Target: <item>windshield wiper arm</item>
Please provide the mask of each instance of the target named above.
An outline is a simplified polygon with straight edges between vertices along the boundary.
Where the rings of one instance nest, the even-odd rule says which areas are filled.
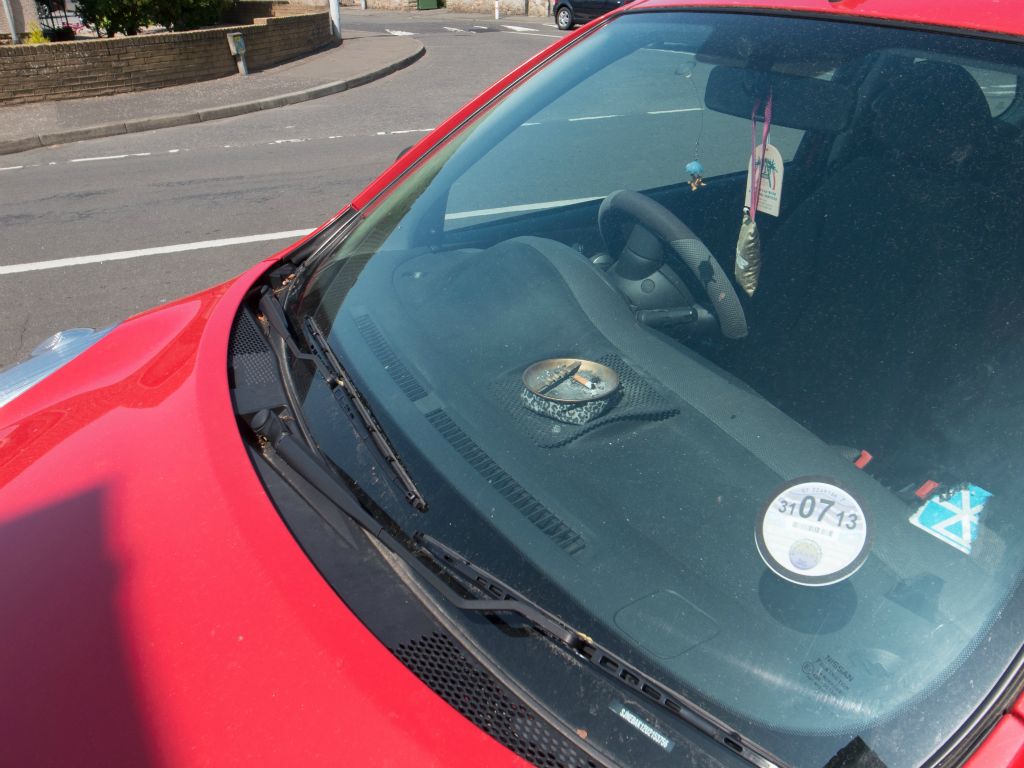
[[[462,580],[493,596],[493,600],[475,599],[468,601],[479,606],[476,610],[508,611],[510,602],[531,609],[527,612],[520,608],[514,609],[544,635],[559,642],[598,671],[634,689],[649,701],[660,706],[759,768],[784,768],[784,763],[765,749],[747,739],[688,698],[669,689],[656,679],[642,672],[595,641],[588,635],[566,624],[448,546],[424,533],[416,533],[413,537],[423,551],[429,553],[434,561]],[[551,631],[552,625],[562,631]],[[543,621],[534,622],[538,615]]]
[[[370,409],[363,395],[355,386],[350,376],[331,347],[325,335],[312,318],[306,318],[305,323],[308,339],[315,352],[327,366],[328,374],[325,378],[332,390],[340,389],[348,398],[374,445],[389,467],[403,489],[406,501],[419,511],[426,511],[428,505],[425,498],[408,473]]]
[[[333,391],[341,390],[348,398],[369,437],[402,489],[406,501],[419,511],[426,511],[428,505],[426,499],[417,487],[384,433],[363,396],[356,387],[322,332],[312,318],[307,318],[305,322],[306,338],[313,350],[312,354],[304,352],[299,348],[296,337],[276,296],[269,289],[264,291],[259,302],[259,308],[264,318],[277,335],[284,340],[292,354],[297,358],[312,362]]]
[[[492,577],[487,577],[488,597],[465,596],[439,576],[439,571],[456,575],[453,581],[465,583],[465,575],[460,579],[454,566],[455,558],[436,554],[443,545],[422,533],[409,534],[393,519],[380,520],[309,448],[305,442],[296,438],[282,419],[272,410],[264,409],[247,418],[250,426],[261,439],[260,450],[277,471],[292,471],[312,486],[350,519],[398,556],[456,607],[463,610],[486,613],[507,612],[518,614],[532,626],[571,648],[581,647],[582,641],[589,640]],[[478,569],[476,583],[483,587],[483,571]],[[463,559],[463,567],[475,567]],[[446,552],[455,555],[454,551],[444,548]],[[498,584],[504,590],[497,593]],[[433,570],[428,563],[436,565]]]

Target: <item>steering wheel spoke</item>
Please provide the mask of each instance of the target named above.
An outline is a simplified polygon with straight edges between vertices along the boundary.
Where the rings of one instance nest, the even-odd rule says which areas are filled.
[[[638,319],[651,327],[666,328],[687,325],[695,332],[711,323],[702,323],[701,311],[713,317],[721,334],[733,340],[747,336],[746,318],[738,296],[727,275],[704,244],[688,227],[666,208],[645,195],[627,190],[619,190],[608,195],[600,207],[598,218],[599,230],[616,262],[608,269],[608,277],[636,309]],[[710,310],[694,303],[682,279],[665,264],[664,247],[671,249],[688,268],[708,299]]]

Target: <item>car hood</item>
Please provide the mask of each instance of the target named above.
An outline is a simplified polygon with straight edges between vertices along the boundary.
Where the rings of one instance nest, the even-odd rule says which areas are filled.
[[[6,759],[15,765],[295,764],[495,766],[526,764],[454,711],[400,664],[345,607],[305,556],[270,503],[244,450],[231,408],[226,369],[229,331],[242,295],[273,260],[268,260],[234,281],[127,320],[93,347],[0,410],[0,603],[5,638],[0,647],[1,711]]]

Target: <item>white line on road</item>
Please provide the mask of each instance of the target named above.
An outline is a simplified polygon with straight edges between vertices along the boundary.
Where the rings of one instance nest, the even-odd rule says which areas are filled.
[[[392,35],[399,36],[412,36],[416,33],[406,31],[386,29],[385,28],[385,32]]]
[[[672,114],[690,112],[699,111],[703,111],[703,107],[695,107],[691,108],[686,108],[666,110],[652,111],[647,112],[647,114],[652,115]]]
[[[539,31],[535,28],[528,28],[519,26],[509,25],[501,25],[506,29],[518,32],[532,32]]]
[[[376,132],[377,136],[395,135],[399,135],[415,133],[426,133],[432,131],[433,127],[428,129],[412,129],[389,131],[380,131]]]
[[[481,25],[474,25],[473,29],[481,29],[485,30],[489,29],[489,27]]]
[[[16,166],[4,167],[0,168],[0,171],[17,170],[24,168],[26,166],[20,165]]]
[[[585,116],[585,117],[568,118],[568,122],[586,121],[608,119],[622,117],[622,115],[612,114],[614,115]]]
[[[500,32],[525,36],[540,36],[542,37],[559,39],[562,36],[556,35],[552,35],[540,33],[532,32],[522,32],[510,30],[497,30]]]
[[[443,29],[450,32],[457,33],[464,33],[467,31],[462,29],[453,27],[449,27],[445,26]],[[472,33],[472,30],[469,31]]]
[[[148,157],[153,153],[147,152],[135,153],[107,156],[103,156],[82,158],[76,158],[68,161],[72,163],[87,162],[110,160],[123,159],[131,157]]]
[[[0,275],[28,272],[130,259],[147,256],[167,254],[276,240],[297,239],[310,233],[311,229],[296,230],[219,239],[95,255],[0,266]]]

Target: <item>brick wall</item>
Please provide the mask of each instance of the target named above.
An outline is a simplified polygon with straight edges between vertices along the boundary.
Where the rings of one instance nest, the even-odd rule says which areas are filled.
[[[417,6],[416,0],[367,0],[366,7],[370,9],[403,11],[416,10]],[[360,0],[355,0],[352,2],[344,2],[340,4],[360,6]]]
[[[328,0],[242,0],[229,7],[223,18],[224,22],[234,24],[253,24],[256,19],[271,17],[278,18],[296,15],[303,15],[315,10],[327,9]]]
[[[500,15],[519,15],[544,16],[548,15],[548,5],[547,0],[499,0]],[[474,13],[484,13],[493,14],[494,6],[494,0],[446,0],[446,9],[451,12]]]
[[[236,74],[237,68],[226,41],[227,32],[242,32],[247,48],[247,62],[251,70],[259,70],[303,55],[333,43],[328,12],[316,12],[280,18],[257,19],[255,24],[223,27],[187,32],[144,35],[37,45],[0,46],[0,105],[5,105],[106,95],[194,82]]]
[[[499,0],[500,13],[502,16],[527,14],[533,16],[548,16],[548,0]],[[494,0],[444,0],[444,7],[450,12],[493,14],[494,6]],[[367,8],[399,11],[414,10],[418,7],[416,0],[367,0]],[[360,5],[360,0],[342,0],[341,5]]]

